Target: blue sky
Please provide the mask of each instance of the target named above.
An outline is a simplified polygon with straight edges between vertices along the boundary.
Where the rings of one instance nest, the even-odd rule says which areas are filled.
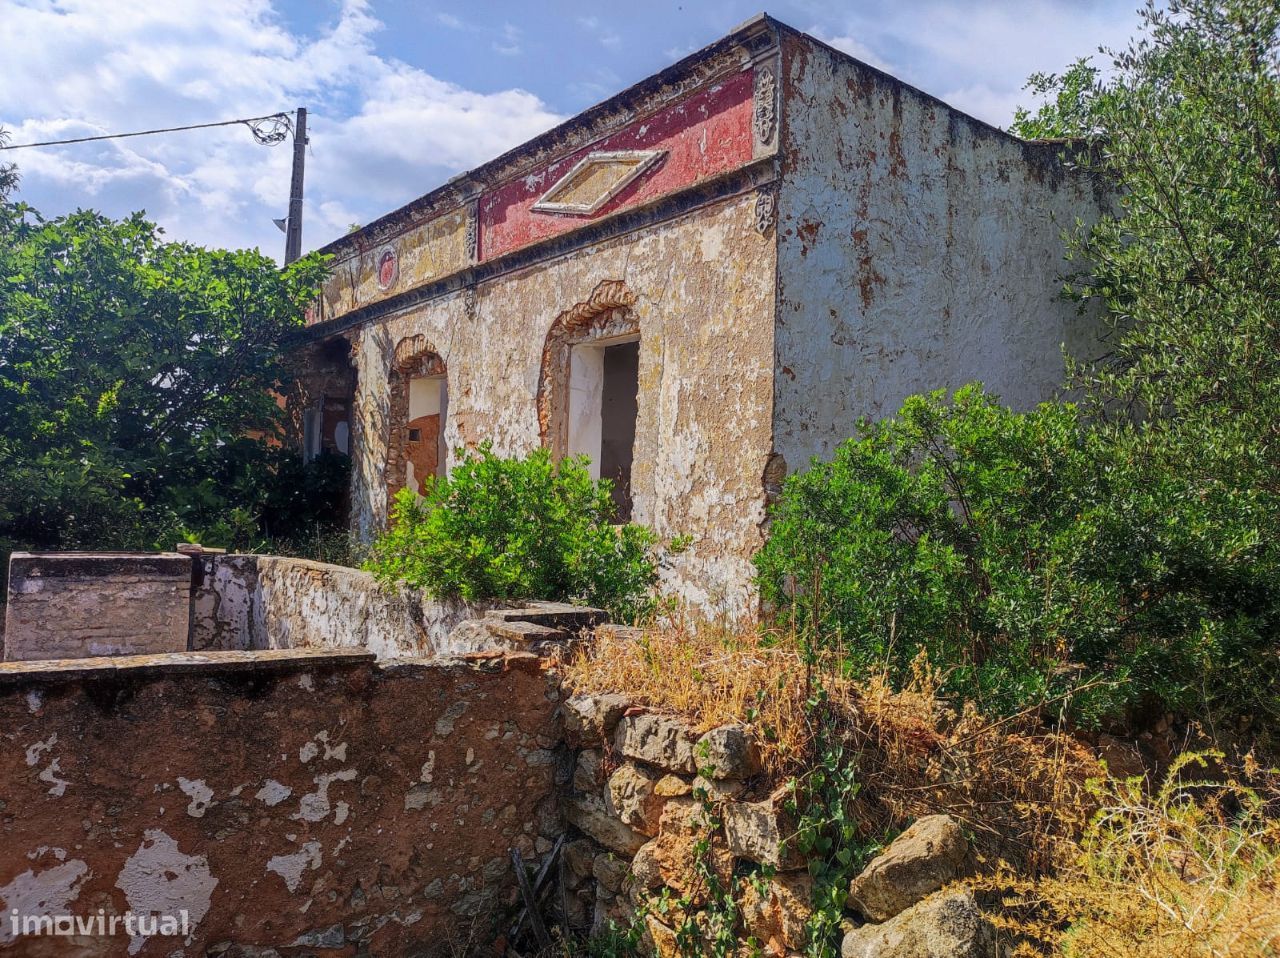
[[[754,2],[650,0],[646,3],[412,2],[408,0],[0,0],[0,123],[16,143],[233,118],[307,105],[312,118],[303,245],[316,247],[428,190],[692,52],[761,10]],[[851,3],[791,0],[770,5],[767,12],[990,122],[1005,126],[1031,71],[1059,69],[1076,56],[1123,43],[1135,30],[1137,0],[862,0]],[[233,128],[5,154],[23,170],[22,197],[49,215],[89,206],[117,216],[143,208],[174,238],[210,245],[260,248],[277,256],[284,240],[270,221],[285,212],[289,173],[288,148],[257,146],[244,129]]]

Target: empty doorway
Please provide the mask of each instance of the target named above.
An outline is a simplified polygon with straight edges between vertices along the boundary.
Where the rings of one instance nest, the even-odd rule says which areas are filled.
[[[447,390],[445,376],[439,375],[409,379],[408,420],[406,425],[404,459],[405,465],[405,485],[420,494],[424,493],[426,480],[443,475],[445,459],[443,425],[447,411]]]
[[[638,403],[639,337],[574,345],[570,354],[568,428],[568,454],[589,456],[592,477],[611,480],[619,521],[630,521],[632,510],[632,471]]]

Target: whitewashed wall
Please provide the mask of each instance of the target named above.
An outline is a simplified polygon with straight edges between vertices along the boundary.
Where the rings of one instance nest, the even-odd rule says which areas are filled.
[[[1052,146],[1026,144],[808,38],[789,36],[783,44],[783,170],[779,198],[779,291],[776,345],[774,446],[794,472],[815,456],[828,459],[837,443],[852,434],[860,417],[880,418],[895,411],[907,395],[979,380],[1013,406],[1025,407],[1052,396],[1064,379],[1063,345],[1085,357],[1098,355],[1097,322],[1059,297],[1065,264],[1061,234],[1080,218],[1096,218],[1101,201],[1085,178],[1065,173]]]

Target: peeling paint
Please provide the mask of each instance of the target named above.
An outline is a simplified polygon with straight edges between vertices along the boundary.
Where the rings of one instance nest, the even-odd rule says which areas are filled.
[[[477,286],[473,317],[462,294],[441,297],[388,322],[363,328],[353,336],[357,384],[353,415],[353,528],[357,535],[370,538],[386,521],[385,464],[394,344],[419,334],[438,348],[448,371],[449,413],[445,427],[446,447],[451,451],[489,440],[500,455],[522,454],[545,443],[537,402],[547,334],[557,317],[590,298],[606,282],[624,284],[640,337],[640,391],[632,483],[635,521],[652,526],[660,536],[690,535],[694,542],[665,575],[665,583],[678,594],[697,599],[716,595],[717,608],[740,614],[754,607],[748,559],[759,545],[765,498],[759,481],[770,452],[775,243],[755,230],[755,197],[749,193],[677,219]],[[685,495],[693,483],[717,493],[696,505]]]
[[[292,788],[274,780],[267,780],[254,796],[268,806],[273,807],[287,799],[292,793]]]
[[[784,39],[783,181],[779,191],[779,290],[774,425],[776,451],[797,468],[815,456],[828,459],[861,419],[890,415],[909,394],[981,381],[1009,404],[1022,408],[1052,396],[1063,380],[1062,344],[1088,356],[1098,349],[1098,323],[1058,297],[1064,264],[1061,233],[1080,217],[1086,221],[1099,215],[1098,199],[1084,177],[1068,176],[1057,159],[842,55],[796,36]]]
[[[322,861],[321,844],[316,841],[309,841],[298,851],[290,854],[273,856],[267,863],[266,870],[281,875],[289,892],[295,892],[300,884],[303,871],[309,868],[318,870]]]
[[[44,740],[35,742],[26,748],[26,764],[33,767],[39,760],[42,754],[52,749],[57,742],[58,736],[56,732]]]
[[[73,859],[42,870],[28,870],[19,874],[7,884],[0,887],[0,903],[4,914],[15,911],[22,916],[58,916],[70,913],[70,904],[78,898],[82,884],[93,875],[89,867],[83,860]],[[15,938],[11,924],[7,918],[0,922],[0,944],[10,944]]]
[[[187,808],[188,815],[197,818],[203,817],[212,803],[214,792],[203,780],[189,780],[183,777],[178,777],[178,784],[181,791],[189,796],[191,800]]]
[[[206,856],[185,855],[171,836],[159,829],[147,829],[140,847],[124,862],[115,886],[123,891],[132,913],[144,915],[176,916],[186,911],[190,928],[195,929],[209,910],[218,879],[211,874]],[[129,954],[136,954],[146,942],[146,938],[134,937],[129,945]]]
[[[349,782],[355,779],[356,771],[353,767],[332,773],[323,773],[315,777],[316,790],[301,796],[298,812],[292,818],[310,822],[317,822],[326,818],[332,809],[329,794],[330,785],[335,782]]]

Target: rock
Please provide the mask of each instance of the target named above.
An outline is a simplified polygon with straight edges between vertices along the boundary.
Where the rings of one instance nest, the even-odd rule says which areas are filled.
[[[673,774],[666,774],[654,786],[655,795],[665,798],[693,796],[698,797],[704,792],[711,802],[722,802],[736,797],[744,791],[746,784],[743,780],[727,779],[708,779],[698,776],[691,779]]]
[[[624,897],[614,897],[603,894],[598,894],[595,903],[592,928],[591,932],[592,936],[598,936],[609,928],[610,924],[620,927],[628,926],[634,914],[634,909],[628,900]]]
[[[750,803],[731,801],[724,804],[722,813],[728,846],[733,855],[783,870],[801,867],[804,862],[793,842],[787,840],[794,836],[795,824],[781,806],[786,792],[779,790],[761,802]]]
[[[626,696],[610,693],[589,695],[574,695],[566,701],[564,707],[564,726],[566,740],[572,745],[595,745],[608,740],[613,735],[619,721],[630,704]]]
[[[808,935],[806,924],[812,914],[813,881],[806,872],[780,873],[759,887],[754,879],[744,879],[739,884],[739,898],[743,924],[748,933],[780,955],[805,948]]]
[[[872,921],[881,922],[889,919],[941,888],[956,877],[968,849],[968,844],[958,823],[945,814],[921,817],[878,855],[851,883],[846,903]]]
[[[630,869],[628,862],[611,853],[606,852],[596,856],[593,862],[593,874],[601,888],[613,893],[617,893],[621,891],[623,883]]]
[[[842,958],[996,958],[995,930],[982,916],[971,893],[966,890],[939,894],[928,898],[883,924],[863,926],[846,934],[841,951]]]
[[[681,797],[692,795],[693,785],[689,780],[673,774],[666,774],[654,784],[654,793],[664,798]]]
[[[746,789],[746,783],[739,779],[707,779],[700,776],[694,779],[692,786],[692,794],[699,799],[705,799],[715,803],[722,803],[733,799],[740,795]]]
[[[658,837],[650,845],[662,883],[691,898],[695,906],[705,904],[708,899],[707,882],[698,869],[701,863],[711,870],[723,888],[729,887],[735,860],[718,830],[711,833],[701,802],[686,798],[668,799],[662,813]],[[704,840],[708,844],[700,862],[697,848]]]
[[[568,894],[564,897],[565,915],[566,922],[571,929],[580,930],[587,930],[592,925],[594,906],[594,895],[586,891],[581,891],[575,894]]]
[[[656,839],[642,846],[636,853],[630,865],[631,889],[634,898],[640,893],[662,886],[663,882],[661,871],[657,856],[658,843]]]
[[[572,782],[574,790],[580,792],[598,792],[603,786],[605,781],[603,757],[603,752],[598,749],[586,749],[579,753],[574,769]]]
[[[712,780],[749,778],[760,771],[760,756],[753,737],[747,726],[740,724],[731,724],[716,728],[705,734],[697,741],[696,754],[702,774]]]
[[[1146,777],[1150,774],[1148,761],[1142,750],[1138,745],[1107,734],[1098,735],[1096,751],[1097,757],[1104,762],[1111,777],[1119,780],[1134,777]]]
[[[697,737],[693,730],[681,720],[667,716],[646,713],[622,717],[617,725],[615,748],[625,756],[673,772],[691,774],[696,772],[695,748]]]
[[[566,867],[571,876],[584,877],[592,875],[594,858],[600,853],[600,848],[593,840],[583,838],[568,842],[563,846],[562,853]]]
[[[605,807],[604,800],[594,794],[576,794],[569,797],[564,804],[565,817],[571,823],[605,847],[630,858],[646,841],[647,837],[626,825],[611,815]]]
[[[648,952],[656,958],[681,958],[682,952],[677,937],[676,932],[652,915],[648,915],[645,919],[645,935]]]
[[[625,824],[649,836],[657,835],[661,813],[667,799],[656,794],[655,787],[661,775],[630,763],[624,763],[609,777],[605,797],[605,808]]]

